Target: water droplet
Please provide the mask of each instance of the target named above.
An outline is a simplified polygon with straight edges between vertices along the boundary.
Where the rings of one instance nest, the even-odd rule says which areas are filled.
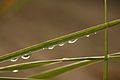
[[[48,48],[48,49],[52,49],[56,46],[54,45],[49,47]]]
[[[96,34],[97,34],[97,32],[93,33]]]
[[[69,58],[62,58],[62,60],[69,60]]]
[[[61,43],[57,45],[62,46],[66,43]]]
[[[16,72],[14,73],[18,72],[18,70],[14,70],[11,72]]]
[[[14,58],[9,61],[14,62],[18,60],[18,58]]]
[[[30,58],[30,54],[26,54],[20,57],[23,59],[29,59]]]
[[[86,35],[86,37],[90,37],[90,35]]]
[[[68,41],[68,43],[74,43],[79,39],[76,39]]]
[[[45,50],[45,48],[42,48],[42,50]]]

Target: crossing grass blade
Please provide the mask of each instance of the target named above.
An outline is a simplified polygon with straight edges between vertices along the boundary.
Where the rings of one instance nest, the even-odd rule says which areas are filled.
[[[76,61],[91,60],[104,60],[104,56],[92,56],[90,57],[85,57],[71,58],[56,59],[51,60],[47,60],[35,61],[23,63],[16,64],[2,67],[0,67],[0,72],[3,73],[1,72],[6,72],[10,71],[10,72],[14,70],[24,70],[38,67],[45,66],[53,65],[57,63],[74,61],[75,62]],[[109,54],[109,58],[110,60],[113,59],[111,60],[120,59],[120,52],[117,53]]]

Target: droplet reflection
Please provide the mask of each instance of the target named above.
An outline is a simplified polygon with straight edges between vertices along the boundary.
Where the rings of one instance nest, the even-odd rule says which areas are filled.
[[[17,70],[13,70],[14,71],[11,71],[15,73],[19,71]]]
[[[18,60],[18,58],[14,58],[9,61],[14,62]]]
[[[49,47],[48,48],[48,49],[52,49],[56,46],[54,45]]]
[[[86,37],[90,37],[90,35],[86,35]]]
[[[62,46],[66,43],[61,43],[57,45]]]
[[[74,43],[79,39],[76,39],[68,41],[68,43]]]
[[[29,59],[30,58],[30,54],[26,54],[20,57],[23,59]]]

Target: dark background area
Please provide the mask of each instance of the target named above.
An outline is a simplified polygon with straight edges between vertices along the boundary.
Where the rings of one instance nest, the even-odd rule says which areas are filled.
[[[0,55],[3,55],[32,45],[51,39],[73,32],[78,31],[91,26],[99,24],[104,23],[104,5],[103,0],[34,0],[28,3],[22,8],[19,10],[15,10],[17,11],[10,10],[0,16]],[[3,64],[1,64],[1,66],[18,63],[23,62],[40,60],[51,59],[61,58],[68,57],[93,56],[91,55],[103,55],[104,51],[104,31],[99,31],[96,35],[92,35],[88,38],[85,37],[78,40],[76,43],[72,44],[66,44],[62,47],[56,47],[52,50],[45,50],[34,54],[27,60],[20,59],[14,63],[9,61]],[[77,69],[67,73],[59,76],[51,80],[102,80],[103,78],[103,63],[97,63],[99,64],[91,65],[89,66],[81,69]],[[119,45],[120,37],[120,27],[116,25],[116,27],[109,29],[109,53],[119,52],[120,50],[120,43]],[[108,2],[108,21],[109,21],[120,18],[120,9],[119,11],[120,5],[120,0],[107,0]],[[118,61],[110,61],[109,64],[109,80],[120,80],[120,62]],[[11,72],[7,73],[0,73],[0,76],[12,76],[23,77],[51,68],[49,67],[39,67],[41,68],[29,69],[31,70],[20,71],[16,73]],[[52,66],[50,67],[54,67],[56,66]]]

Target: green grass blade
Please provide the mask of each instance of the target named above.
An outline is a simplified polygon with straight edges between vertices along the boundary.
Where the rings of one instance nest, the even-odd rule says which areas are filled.
[[[85,61],[80,61],[69,64],[64,66],[58,67],[54,69],[48,70],[32,76],[29,78],[42,79],[49,79],[55,77],[64,73],[72,70],[78,68],[84,67],[89,65],[100,61],[101,60],[83,60]]]
[[[99,56],[97,57],[87,57],[73,58],[66,58],[60,59],[48,60],[36,61],[23,63],[11,65],[2,67],[0,67],[0,71],[1,73],[4,72],[8,72],[8,71],[12,72],[14,70],[22,70],[34,68],[44,66],[52,65],[56,63],[65,62],[72,61],[76,61],[89,60],[103,60],[103,56]]]
[[[102,30],[106,29],[107,27],[108,29],[108,23],[110,25],[109,28],[114,26],[120,24],[120,19],[119,19],[117,20],[116,20],[109,22],[106,24],[107,23],[103,24],[102,24],[95,26],[90,27],[86,29],[84,29],[80,31],[69,34],[64,36],[60,37],[50,40],[49,40],[45,42],[40,43],[26,48],[20,50],[7,54],[0,57],[0,62],[8,60],[12,58],[14,58],[18,56],[24,55],[24,54],[32,52],[31,53],[44,49],[42,48],[47,48],[54,45],[57,45],[63,42],[67,42],[67,41],[82,37],[89,34]]]
[[[118,53],[108,54],[111,56],[118,56],[116,55],[120,56],[120,52],[116,52]]]
[[[56,60],[57,61],[53,60],[45,60],[43,61],[36,61],[23,63],[11,65],[2,67],[0,67],[0,72],[4,72],[8,71],[12,72],[14,70],[22,70],[29,69],[37,67],[46,66],[54,64],[60,62]]]
[[[108,45],[108,28],[106,28],[104,34],[104,54],[105,58],[104,59],[104,80],[108,80],[108,52],[109,54]],[[104,17],[105,21],[104,19],[105,23],[107,23],[107,16],[108,18],[107,13],[107,0],[104,0]],[[108,25],[109,27],[109,24]]]
[[[56,63],[66,62],[71,61],[76,61],[89,60],[104,60],[104,56],[93,56],[91,57],[84,57],[72,58],[68,58],[58,59],[48,60],[36,61],[23,63],[11,65],[2,67],[0,67],[0,72],[4,72],[16,70],[22,70],[34,68],[44,66],[52,65]],[[111,60],[112,58],[112,60],[119,59],[120,59],[120,52],[116,53],[114,53],[109,55],[109,59]]]

